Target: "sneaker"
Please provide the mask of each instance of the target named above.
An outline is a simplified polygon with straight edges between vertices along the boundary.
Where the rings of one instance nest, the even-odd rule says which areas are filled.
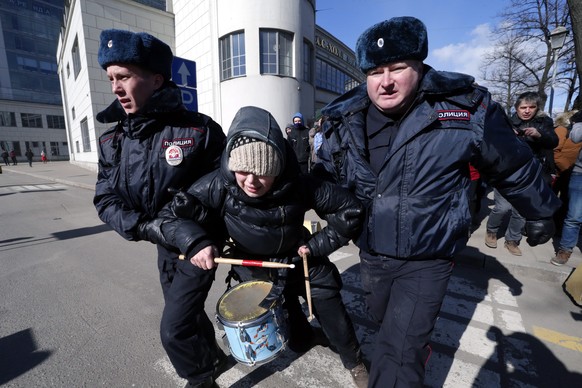
[[[510,253],[516,256],[522,256],[522,253],[516,241],[506,241],[504,245],[508,250]]]
[[[572,252],[567,251],[562,249],[559,249],[555,257],[554,257],[549,261],[553,264],[557,266],[560,266],[566,263],[569,259],[572,253]]]
[[[365,366],[361,361],[358,365],[350,370],[355,386],[359,388],[367,388],[368,386],[369,375],[367,370]]]
[[[220,349],[218,357],[214,362],[214,370],[213,375],[201,382],[197,383],[193,383],[187,382],[184,388],[220,388],[216,381],[221,374],[225,372],[231,368],[236,364],[236,360],[232,356],[228,356]]]
[[[487,231],[485,239],[485,245],[491,248],[497,248],[497,240],[496,233],[491,232]]]

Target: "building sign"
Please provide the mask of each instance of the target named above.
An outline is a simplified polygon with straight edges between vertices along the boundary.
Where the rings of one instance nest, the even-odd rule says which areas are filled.
[[[352,66],[355,66],[355,58],[347,54],[339,47],[325,38],[316,35],[316,45],[327,51],[333,55],[336,56]]]

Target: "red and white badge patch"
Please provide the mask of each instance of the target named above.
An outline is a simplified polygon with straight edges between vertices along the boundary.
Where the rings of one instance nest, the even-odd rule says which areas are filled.
[[[438,110],[437,112],[438,116],[438,120],[464,120],[469,121],[471,117],[470,112],[466,110]]]
[[[165,152],[165,156],[166,160],[169,165],[174,166],[179,165],[183,160],[183,152],[180,146],[174,145],[172,145],[167,148]]]

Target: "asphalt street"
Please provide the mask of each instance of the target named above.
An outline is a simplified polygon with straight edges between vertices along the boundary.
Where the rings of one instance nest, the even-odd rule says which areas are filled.
[[[523,257],[512,256],[504,248],[490,249],[483,244],[486,208],[481,225],[472,235],[467,249],[459,255],[432,341],[433,352],[428,364],[426,385],[432,387],[562,387],[582,386],[582,310],[571,301],[562,289],[563,282],[582,260],[581,251],[576,251],[567,265],[557,268],[548,262],[555,249],[552,242],[533,248],[522,243]],[[14,227],[0,229],[0,265],[4,266],[0,289],[4,296],[0,311],[6,324],[0,326],[0,377],[0,383],[12,387],[37,386],[131,386],[167,386],[182,386],[184,382],[175,374],[156,337],[155,329],[162,302],[156,279],[156,268],[150,261],[143,274],[148,281],[122,286],[143,290],[148,300],[132,300],[134,313],[144,331],[143,345],[132,344],[126,349],[111,345],[99,347],[101,361],[90,364],[95,373],[83,369],[82,363],[74,362],[74,351],[69,352],[70,347],[82,340],[74,330],[79,315],[98,332],[108,325],[101,320],[101,314],[123,302],[124,293],[114,293],[120,285],[106,281],[100,284],[98,279],[118,276],[117,272],[131,273],[131,267],[108,267],[97,263],[79,267],[69,263],[70,274],[62,282],[87,282],[99,292],[90,309],[81,298],[66,308],[60,308],[61,302],[51,308],[23,296],[32,292],[25,287],[35,287],[41,295],[51,279],[44,273],[41,283],[34,277],[25,284],[14,279],[22,273],[14,269],[14,253],[26,250],[15,243],[26,234],[27,227],[13,220]],[[254,367],[238,364],[220,377],[219,384],[226,387],[279,387],[283,385],[301,387],[352,387],[350,375],[341,365],[336,354],[329,348],[317,346],[303,355],[285,350],[271,362]],[[23,204],[16,200],[26,195],[33,205],[38,192],[57,193],[56,206],[71,208],[67,195],[78,197],[79,188],[90,198],[96,178],[96,172],[65,162],[4,167],[4,175],[0,177],[0,215],[6,216],[23,215],[28,209],[14,209]],[[343,297],[354,322],[365,355],[373,351],[375,325],[367,317],[364,297],[360,284],[357,250],[350,244],[330,256],[340,270],[344,284]],[[42,318],[50,322],[69,318],[72,322],[70,335],[53,334],[54,339],[43,338],[43,330],[38,328],[34,334],[39,337],[31,352],[24,352],[23,358],[30,367],[16,374],[12,360],[15,353],[14,338],[36,327],[24,318],[34,314],[30,309],[47,309]],[[107,256],[124,255],[145,255],[150,249],[146,244],[128,244],[105,227],[100,226],[90,201],[74,212],[75,222],[101,234],[94,250]],[[222,280],[226,274],[226,266],[221,266],[206,307],[209,316],[214,317],[217,302],[225,290]],[[111,363],[123,354],[124,375],[113,373]],[[75,240],[80,247],[89,244],[88,236]],[[141,380],[151,373],[157,383]],[[47,353],[43,361],[35,364],[30,358],[41,357]],[[220,341],[225,333],[217,327],[216,336]],[[315,214],[308,214],[308,219],[317,220]],[[45,239],[39,231],[38,240]]]

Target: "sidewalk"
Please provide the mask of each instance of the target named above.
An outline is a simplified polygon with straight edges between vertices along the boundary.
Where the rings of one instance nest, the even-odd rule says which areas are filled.
[[[498,242],[498,248],[494,249],[489,248],[484,244],[486,221],[485,217],[478,228],[472,235],[467,246],[457,257],[457,263],[482,268],[489,271],[509,272],[514,275],[531,277],[545,281],[555,282],[561,285],[574,268],[582,264],[582,255],[577,248],[566,265],[559,267],[551,264],[550,259],[555,252],[552,240],[545,244],[531,248],[526,242],[524,237],[520,246],[523,253],[521,257],[511,255],[503,245],[505,240],[501,238]],[[97,174],[96,172],[73,164],[67,161],[60,161],[44,164],[37,162],[33,163],[33,167],[29,167],[27,163],[22,163],[15,166],[2,166],[4,174],[19,173],[90,190],[94,190]]]

